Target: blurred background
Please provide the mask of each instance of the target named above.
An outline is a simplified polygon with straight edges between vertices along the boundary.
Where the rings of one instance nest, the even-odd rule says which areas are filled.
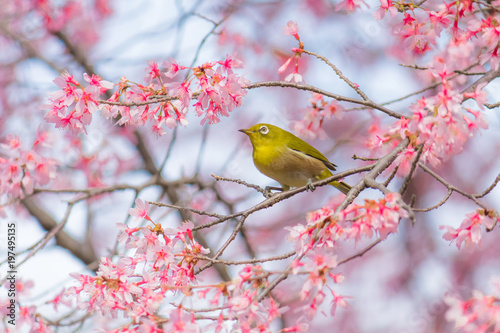
[[[131,81],[144,84],[149,61],[162,62],[171,58],[181,65],[194,67],[233,54],[244,62],[244,68],[235,70],[252,82],[283,80],[294,68],[278,75],[277,70],[291,55],[298,41],[282,32],[289,19],[298,24],[300,37],[306,49],[326,57],[376,103],[393,101],[430,85],[434,79],[404,65],[423,65],[441,52],[450,39],[444,33],[433,51],[419,57],[406,52],[391,30],[402,18],[376,20],[372,15],[381,3],[372,0],[351,15],[335,9],[335,3],[326,0],[310,1],[129,1],[89,1],[1,1],[0,44],[0,141],[12,134],[19,136],[22,145],[29,150],[39,129],[52,132],[53,144],[46,154],[60,161],[57,176],[47,187],[54,189],[104,187],[116,184],[140,184],[149,178],[135,144],[134,128],[116,126],[114,121],[95,114],[86,134],[75,136],[44,121],[48,94],[59,89],[52,81],[65,69],[81,82],[83,73],[95,73],[116,84],[124,75]],[[408,221],[401,222],[399,231],[361,257],[338,268],[346,280],[334,290],[349,297],[349,308],[338,310],[335,316],[318,314],[311,324],[310,331],[338,330],[344,332],[442,332],[452,330],[444,317],[446,307],[442,298],[449,293],[468,298],[474,289],[492,291],[491,279],[499,275],[497,231],[483,232],[482,246],[459,249],[442,239],[441,225],[459,226],[466,214],[478,208],[469,200],[454,193],[448,203],[430,212],[417,214],[415,226]],[[253,165],[248,138],[236,130],[261,122],[271,123],[294,132],[323,152],[342,171],[365,165],[351,156],[371,157],[372,153],[366,146],[371,125],[389,125],[395,121],[376,111],[341,103],[345,109],[340,116],[325,120],[320,132],[297,131],[310,106],[311,93],[285,88],[260,88],[249,90],[242,106],[216,124],[200,126],[201,119],[190,109],[187,126],[179,126],[158,137],[146,126],[139,129],[156,164],[166,161],[162,176],[169,181],[178,181],[175,204],[224,213],[246,209],[263,200],[262,194],[237,184],[214,181],[212,174],[245,181],[262,187],[278,185],[259,173]],[[322,187],[313,192],[303,193],[250,216],[246,223],[246,238],[241,237],[232,244],[226,259],[233,260],[282,254],[294,248],[287,240],[287,228],[304,222],[306,213],[343,198],[334,188]],[[118,232],[115,224],[125,222],[136,197],[134,191],[116,191],[77,203],[63,229],[75,240],[93,247],[97,258],[112,254]],[[44,303],[73,282],[69,272],[90,273],[93,268],[53,240],[18,268],[19,278],[35,283],[21,298],[23,305],[35,304],[47,318],[58,318],[51,305]],[[435,170],[450,183],[469,193],[482,192],[498,175],[500,138],[498,111],[486,109],[489,128],[470,140],[463,152]],[[0,198],[7,216],[0,223],[17,223],[19,262],[47,232],[22,203],[12,202],[4,193]],[[336,94],[351,97],[357,96],[325,63],[311,57],[302,56],[298,68],[306,83]],[[448,190],[418,169],[405,199],[415,195],[415,207],[424,208],[439,203]],[[57,221],[62,221],[69,200],[76,198],[74,193],[40,193],[29,198]],[[304,280],[294,276],[276,288],[276,295],[291,310],[283,315],[283,323],[292,325],[299,296],[288,291],[299,290]],[[208,244],[214,248],[224,242],[234,226],[228,223],[201,233]],[[149,216],[165,225],[177,226],[182,220],[177,211],[153,208]],[[400,114],[410,115],[409,106],[423,95],[436,93],[432,89],[387,106]],[[172,200],[159,187],[149,187],[137,195],[144,200],[168,202]],[[364,248],[370,241],[347,245],[337,257],[344,258]],[[500,83],[493,81],[486,88],[492,104],[500,99]],[[493,209],[497,208],[499,189],[495,190],[481,201]],[[380,198],[382,194],[372,190],[363,192],[358,200]],[[270,270],[286,267],[284,262],[262,265]],[[221,279],[213,271],[204,273],[207,281]],[[191,216],[195,225],[207,222],[207,218]],[[347,183],[355,184],[360,175],[346,178]],[[229,273],[234,276],[240,268],[230,266]],[[402,180],[396,179],[390,187],[397,189]],[[2,262],[1,279],[7,266]],[[2,238],[7,227],[2,226]]]

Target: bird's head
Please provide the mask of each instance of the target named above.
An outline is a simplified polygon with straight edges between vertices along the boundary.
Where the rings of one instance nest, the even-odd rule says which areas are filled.
[[[247,129],[240,129],[239,131],[248,135],[253,146],[265,145],[274,144],[280,144],[281,141],[283,141],[285,131],[273,125],[262,123],[253,126]]]

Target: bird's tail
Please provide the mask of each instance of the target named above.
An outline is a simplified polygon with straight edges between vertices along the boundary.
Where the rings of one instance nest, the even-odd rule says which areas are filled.
[[[347,195],[347,194],[351,188],[351,186],[344,182],[335,181],[331,181],[333,182],[328,183],[333,186],[342,192],[342,193]]]

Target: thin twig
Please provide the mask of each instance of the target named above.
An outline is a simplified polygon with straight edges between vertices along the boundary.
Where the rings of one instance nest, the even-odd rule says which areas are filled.
[[[407,189],[409,185],[413,175],[416,169],[416,167],[419,161],[423,151],[423,144],[422,144],[417,147],[417,155],[412,162],[410,171],[408,175],[406,177],[399,191],[400,194],[404,194]]]
[[[280,81],[267,81],[265,82],[258,82],[247,85],[245,88],[249,89],[253,89],[263,87],[269,87],[296,88],[296,89],[314,92],[325,96],[333,98],[339,101],[343,101],[347,102],[366,106],[381,111],[386,114],[392,117],[399,119],[405,116],[382,106],[371,101],[367,101],[343,96],[335,94],[307,84],[302,84],[290,82]]]
[[[452,196],[453,190],[449,189],[447,194],[441,201],[434,205],[430,207],[426,208],[413,208],[414,211],[419,212],[427,212],[438,208],[448,201],[447,200]]]
[[[332,68],[339,78],[348,84],[359,96],[363,98],[364,101],[370,102],[370,100],[364,92],[360,89],[358,85],[349,80],[338,68],[325,57],[317,54],[313,52],[305,50],[301,50],[303,53],[311,55],[316,57],[324,62],[329,66]]]
[[[255,189],[257,191],[264,194],[265,190],[258,186],[253,184],[250,184],[244,181],[237,179],[233,179],[225,177],[223,177],[212,174],[211,176],[217,181],[225,181],[232,182],[245,186],[249,188]]]
[[[162,172],[170,156],[174,145],[176,141],[177,134],[178,128],[180,126],[175,126],[172,134],[172,138],[169,144],[169,146],[167,152],[163,161],[160,166],[160,170],[159,168],[160,173]]]
[[[199,174],[201,168],[203,155],[204,154],[207,138],[210,126],[206,125],[203,129],[202,134],[202,138],[198,155],[196,163],[195,172],[195,176]]]
[[[146,201],[150,204],[160,207],[166,207],[178,210],[184,211],[188,211],[195,214],[200,215],[214,217],[220,219],[225,218],[226,216],[211,212],[194,209],[195,208],[186,207],[175,205],[164,203],[152,201]]]
[[[419,162],[419,167],[427,173],[429,174],[439,182],[444,185],[447,189],[458,193],[467,198],[471,200],[479,206],[487,211],[487,207],[478,200],[477,199],[476,195],[471,194],[464,192],[466,191],[461,190],[448,182],[421,162]]]
[[[49,231],[44,237],[33,249],[27,256],[17,263],[15,267],[16,269],[21,266],[21,265],[32,257],[39,251],[44,248],[44,247],[51,239],[55,237],[58,232],[65,226],[69,218],[69,216],[73,207],[74,203],[69,203],[64,216],[60,223]],[[0,286],[5,283],[8,276],[5,276],[0,282]]]
[[[495,179],[491,185],[482,192],[478,194],[475,195],[476,198],[481,198],[485,196],[491,192],[497,185],[500,181],[500,173]]]
[[[196,259],[209,261],[213,263],[218,263],[226,265],[243,265],[259,263],[271,261],[274,261],[286,259],[296,254],[295,250],[281,255],[269,257],[268,258],[256,259],[243,260],[237,261],[232,260],[216,259],[204,256],[193,256],[192,258]]]
[[[342,260],[337,263],[337,266],[339,266],[356,258],[361,257],[373,248],[378,244],[382,242],[382,238],[379,238],[361,251],[349,257]]]

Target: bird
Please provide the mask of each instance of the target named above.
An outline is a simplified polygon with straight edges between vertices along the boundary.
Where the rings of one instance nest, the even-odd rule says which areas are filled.
[[[259,123],[249,128],[238,130],[248,136],[253,147],[253,161],[257,169],[264,175],[277,181],[283,188],[270,187],[266,187],[264,194],[267,197],[271,196],[271,189],[286,191],[293,187],[299,187],[307,185],[309,190],[314,190],[313,181],[324,179],[333,175],[330,170],[335,171],[337,166],[328,160],[324,155],[311,145],[289,132],[271,124]],[[343,181],[333,181],[329,183],[346,195],[352,187]]]

